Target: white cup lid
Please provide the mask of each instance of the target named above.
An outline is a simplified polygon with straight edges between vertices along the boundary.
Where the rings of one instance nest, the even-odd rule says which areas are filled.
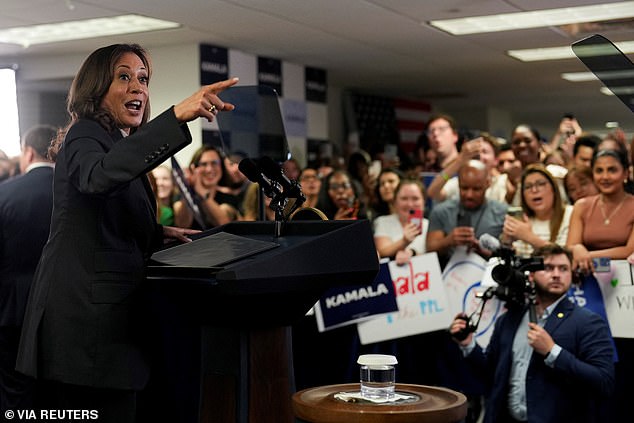
[[[358,359],[357,363],[361,365],[373,366],[377,366],[392,365],[399,363],[398,362],[395,356],[391,355],[375,354],[367,354],[365,355],[360,355]]]

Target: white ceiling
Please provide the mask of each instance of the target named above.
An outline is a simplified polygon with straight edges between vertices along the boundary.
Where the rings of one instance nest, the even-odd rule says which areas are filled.
[[[515,123],[525,122],[555,128],[562,113],[573,112],[585,128],[602,128],[605,121],[619,121],[628,132],[634,131],[634,117],[618,99],[599,94],[599,81],[579,83],[566,82],[559,76],[563,72],[586,71],[578,59],[528,63],[522,63],[506,55],[505,50],[568,45],[588,34],[568,35],[557,27],[464,36],[453,36],[432,28],[426,20],[605,3],[611,1],[571,0],[220,0],[2,0],[0,11],[0,28],[135,13],[182,23],[182,28],[159,32],[33,46],[27,49],[17,46],[0,44],[0,62],[19,59],[22,55],[40,55],[89,52],[98,47],[115,42],[137,42],[150,49],[154,46],[189,43],[210,43],[287,61],[327,69],[330,85],[386,95],[405,96],[426,99],[438,108],[452,111],[460,121],[460,110],[490,107],[511,112]],[[621,28],[600,32],[613,41],[634,40],[634,30]]]

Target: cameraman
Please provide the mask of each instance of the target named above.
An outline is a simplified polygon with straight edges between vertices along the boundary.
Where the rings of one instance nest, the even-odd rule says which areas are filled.
[[[459,314],[452,323],[450,332],[470,364],[484,379],[488,388],[484,422],[504,423],[521,421],[536,422],[599,422],[598,409],[600,398],[612,395],[614,388],[614,354],[607,324],[601,317],[570,302],[565,296],[572,282],[571,253],[564,248],[554,244],[548,244],[535,250],[532,257],[543,257],[544,270],[532,272],[530,276],[535,285],[537,302],[536,309],[537,323],[529,322],[529,306],[508,307],[508,311],[497,320],[493,334],[486,352],[476,343],[471,332],[463,341],[458,341],[455,336],[467,326],[463,314]]]

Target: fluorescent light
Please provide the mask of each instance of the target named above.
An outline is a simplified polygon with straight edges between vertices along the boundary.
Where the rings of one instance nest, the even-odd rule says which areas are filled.
[[[615,19],[621,19],[634,16],[634,1],[622,2],[585,6],[511,13],[495,15],[470,17],[430,21],[429,24],[454,35],[461,35],[533,28],[562,25],[586,22],[594,22]]]
[[[16,27],[0,30],[0,43],[8,43],[21,45],[26,48],[31,45],[83,39],[116,35],[152,31],[180,27],[179,23],[161,20],[133,14],[112,17],[91,19],[20,27]]]
[[[600,92],[606,95],[634,95],[634,86],[624,86],[620,87],[612,87],[611,89],[606,87],[602,87],[600,88]]]
[[[597,72],[597,75],[591,72],[578,72],[564,73],[561,75],[563,79],[572,82],[584,82],[599,79],[602,81],[607,80],[621,79],[630,78],[630,79],[634,78],[634,70],[618,70],[616,71],[607,71]]]
[[[539,48],[529,49],[511,50],[507,51],[507,54],[519,60],[526,62],[548,60],[554,60],[576,58],[571,46],[559,46],[561,47]],[[634,41],[615,42],[614,44],[624,53],[634,53]],[[605,52],[602,50],[596,52],[596,55],[601,55]]]
[[[570,82],[585,82],[590,81],[597,80],[597,77],[591,72],[570,72],[568,73],[562,73],[561,75],[562,79],[566,80]]]

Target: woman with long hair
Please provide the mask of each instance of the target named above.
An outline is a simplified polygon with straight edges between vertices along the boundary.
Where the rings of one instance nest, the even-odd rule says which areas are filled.
[[[381,258],[386,257],[393,258],[397,264],[403,264],[409,261],[413,256],[424,253],[427,229],[429,222],[422,217],[424,212],[424,188],[420,180],[410,179],[402,179],[394,192],[394,213],[377,217],[374,222],[374,242]]]
[[[515,217],[507,215],[504,225],[503,236],[513,241],[513,246],[517,255],[524,257],[529,257],[534,249],[538,248],[548,243],[555,243],[565,247],[569,225],[573,207],[563,204],[557,184],[554,178],[542,164],[533,164],[526,167],[521,178],[521,200],[523,215]]]
[[[187,236],[197,231],[160,225],[156,222],[156,202],[147,177],[148,172],[191,142],[187,123],[200,117],[212,121],[219,111],[232,110],[234,106],[224,102],[216,95],[238,82],[234,79],[206,86],[148,122],[149,102],[150,60],[145,50],[134,44],[115,44],[95,51],[86,59],[72,82],[67,101],[70,123],[59,135],[51,150],[57,155],[54,179],[54,203],[49,239],[43,251],[31,288],[23,326],[17,364],[18,371],[46,382],[46,408],[61,410],[96,410],[100,422],[135,422],[136,392],[145,386],[149,375],[149,365],[140,345],[138,297],[147,259],[167,240],[191,241]]]

